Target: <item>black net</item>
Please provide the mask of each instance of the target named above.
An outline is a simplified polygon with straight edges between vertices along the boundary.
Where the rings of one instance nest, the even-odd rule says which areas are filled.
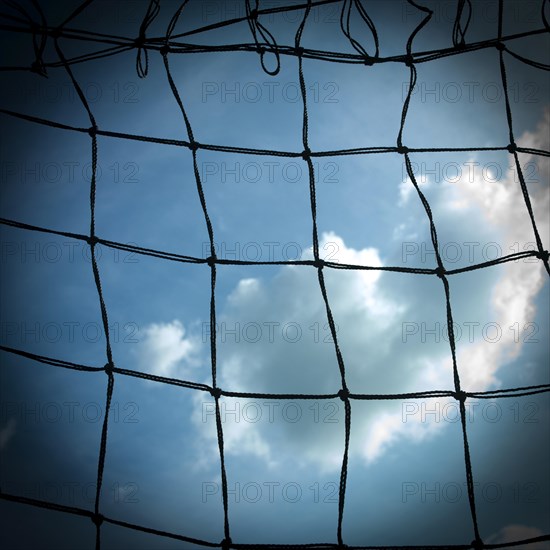
[[[147,30],[160,11],[160,0],[151,0],[135,39],[71,29],[71,22],[94,1],[86,0],[58,27],[49,26],[37,2],[33,4],[41,17],[37,21],[19,4],[7,3],[2,14],[2,30],[7,33],[27,33],[32,36],[35,58],[30,66],[0,67],[4,71],[31,71],[43,76],[56,69],[66,71],[89,119],[89,127],[77,127],[1,108],[3,117],[14,117],[31,123],[89,135],[92,173],[90,189],[90,228],[88,234],[65,232],[2,218],[0,222],[7,226],[68,237],[88,244],[91,254],[91,264],[99,301],[106,343],[105,366],[87,366],[4,346],[1,350],[52,366],[80,371],[102,372],[107,378],[104,419],[101,431],[94,510],[90,510],[1,492],[1,499],[90,518],[96,527],[96,548],[100,549],[102,524],[106,523],[208,547],[239,548],[376,548],[372,546],[346,546],[342,530],[345,504],[353,400],[396,400],[451,397],[459,403],[468,498],[475,539],[467,544],[429,547],[464,549],[511,547],[550,540],[550,534],[530,539],[498,544],[484,544],[479,530],[466,418],[467,399],[494,399],[531,395],[550,391],[550,385],[519,387],[483,392],[467,392],[462,390],[453,329],[450,284],[453,275],[531,257],[540,260],[550,275],[549,254],[544,248],[537,226],[518,153],[549,157],[550,152],[518,146],[515,142],[505,59],[510,56],[537,69],[550,70],[549,66],[515,53],[509,45],[514,39],[548,33],[550,28],[546,14],[550,2],[541,1],[540,29],[508,36],[503,35],[504,0],[498,3],[498,35],[489,40],[467,43],[467,33],[472,11],[471,0],[457,0],[451,47],[432,51],[413,51],[415,35],[431,20],[434,11],[411,0],[407,3],[423,16],[407,41],[405,54],[388,57],[380,57],[377,30],[369,15],[367,3],[359,0],[322,0],[261,10],[260,1],[245,0],[246,15],[175,35],[175,28],[188,3],[184,0],[172,17],[163,37],[147,37]],[[232,540],[220,402],[220,397],[311,400],[340,398],[345,406],[345,433],[338,496],[337,544],[319,543],[286,545],[242,544]],[[202,540],[121,521],[103,515],[100,505],[106,454],[108,450],[109,413],[115,381],[118,376],[129,376],[209,393],[214,397],[224,516],[224,539],[218,542]],[[216,274],[218,265],[298,265],[316,270],[341,377],[341,387],[328,394],[288,394],[227,391],[218,386],[216,356]],[[361,394],[350,392],[346,380],[346,369],[325,283],[325,269],[380,270],[439,277],[443,287],[454,381],[453,389],[393,394]],[[212,381],[210,385],[117,368],[111,349],[108,309],[104,299],[96,252],[99,245],[175,262],[206,264],[210,267],[210,337]],[[379,154],[396,153],[403,155],[407,173],[419,196],[429,222],[436,263],[434,268],[351,265],[323,260],[320,256],[317,222],[315,159],[334,156]],[[189,150],[192,156],[195,182],[210,242],[209,257],[186,256],[105,239],[96,234],[95,222],[98,136],[170,145]],[[214,234],[197,159],[197,151],[213,151],[300,159],[307,166],[312,226],[313,260],[253,261],[217,257]],[[418,183],[409,156],[413,152],[506,151],[513,157],[537,249],[510,254],[493,260],[455,269],[446,269],[439,249],[437,229],[430,205]],[[170,60],[173,55],[206,52],[229,52],[234,50],[257,55],[264,71],[271,75],[278,74],[283,56],[297,57],[302,108],[302,151],[286,151],[203,143],[195,140],[193,126],[185,108],[186,101],[173,79]],[[491,47],[498,50],[509,134],[501,146],[462,148],[408,148],[402,139],[411,97],[415,90],[418,64]],[[410,78],[395,145],[338,150],[314,151],[309,146],[307,87],[303,59],[314,59],[329,63],[348,63],[361,67],[384,63],[399,63],[408,67]],[[136,72],[141,79],[147,77],[150,54],[161,55],[172,96],[179,108],[187,139],[176,140],[105,130],[98,126],[89,102],[71,67],[83,63],[128,51],[136,50]],[[310,49],[302,47],[302,35],[313,8],[324,4],[340,4],[340,28],[356,52],[351,54]],[[240,44],[210,46],[188,44],[184,41],[187,36],[237,24],[247,20],[253,41]],[[261,21],[261,15],[292,11],[301,14],[293,45],[280,45]],[[350,23],[353,14],[367,24],[376,50],[371,55],[352,34]],[[97,52],[68,58],[61,44],[83,39],[102,46]],[[47,62],[43,57],[47,39],[53,41],[59,59]],[[275,67],[264,63],[265,53],[273,54],[276,60]],[[415,545],[390,548],[421,548]]]

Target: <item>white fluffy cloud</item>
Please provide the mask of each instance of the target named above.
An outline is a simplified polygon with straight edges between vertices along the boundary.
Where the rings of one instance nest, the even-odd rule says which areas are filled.
[[[399,206],[403,206],[407,204],[411,198],[417,194],[412,181],[408,175],[405,179],[400,182],[399,187]],[[431,181],[426,174],[422,173],[416,178],[418,186],[423,190],[431,186]]]
[[[144,328],[144,337],[137,350],[138,362],[139,367],[143,370],[160,376],[185,378],[190,368],[198,364],[197,354],[200,348],[200,344],[195,338],[186,336],[186,330],[180,321],[175,320],[169,323],[154,323]]]
[[[341,386],[338,366],[315,269],[286,266],[272,280],[242,279],[229,297],[225,311],[218,318],[220,326],[219,333],[218,358],[220,385],[226,389],[238,391],[276,393],[336,393]],[[392,341],[401,339],[401,324],[407,311],[406,305],[395,301],[380,287],[381,271],[326,270],[325,275],[330,304],[338,329],[338,336],[347,369],[346,381],[353,392],[384,393],[424,389],[449,386],[450,374],[441,375],[428,365],[421,369],[411,368],[417,359],[392,351]],[[303,465],[314,463],[324,471],[335,471],[340,467],[342,454],[343,407],[340,401],[288,401],[273,409],[272,422],[269,418],[269,405],[256,399],[222,400],[222,416],[227,454],[252,454],[272,466],[284,462],[285,454],[275,450],[283,440],[286,451],[294,455],[294,460]],[[352,449],[369,461],[378,458],[386,447],[404,433],[418,440],[424,438],[433,428],[415,419],[403,424],[400,402],[371,402],[368,415],[361,413],[354,417]],[[337,247],[337,260],[341,263],[381,266],[382,262],[376,249],[353,250],[334,233],[322,235],[320,247],[330,242]],[[196,424],[200,422],[199,404],[205,399],[197,395]],[[215,450],[215,433],[211,430],[207,437]],[[257,411],[261,411],[262,419],[256,422]],[[313,257],[310,249],[303,258]],[[296,413],[301,419],[294,423]]]
[[[492,291],[491,300],[492,318],[502,329],[502,336],[498,346],[487,346],[482,342],[460,347],[458,357],[463,384],[466,389],[479,389],[479,385],[486,387],[497,383],[496,374],[499,368],[519,355],[522,347],[516,340],[518,335],[508,328],[515,325],[522,334],[521,338],[525,338],[524,329],[534,318],[535,312],[534,299],[548,277],[542,263],[535,258],[503,265],[499,269],[501,274]],[[519,182],[513,172],[501,181],[496,178],[483,178],[481,170],[475,169],[473,178],[465,177],[450,187],[451,208],[477,208],[489,224],[499,232],[504,254],[517,250],[535,249],[535,238]],[[543,244],[547,249],[550,232],[549,218],[550,206],[550,190],[547,184],[549,162],[547,158],[523,154],[520,160],[523,166],[529,165],[537,167],[541,183],[534,182],[528,186],[535,218]],[[550,150],[550,135],[548,131],[550,123],[550,110],[546,109],[543,119],[535,132],[526,132],[517,140],[521,146]]]
[[[247,278],[238,283],[218,317],[221,341],[218,347],[219,384],[226,389],[249,392],[287,393],[335,393],[342,385],[315,269],[301,266],[285,266],[271,279]],[[405,346],[402,341],[402,327],[413,309],[423,309],[428,326],[445,314],[433,304],[436,299],[443,303],[443,292],[436,278],[431,287],[409,275],[388,275],[381,272],[324,269],[328,295],[338,330],[338,338],[346,366],[348,387],[356,393],[394,393],[436,389],[453,389],[452,368],[448,344],[443,341],[441,346]],[[244,400],[222,400],[222,415],[227,454],[253,455],[272,465],[283,462],[286,454],[302,465],[315,464],[323,471],[337,471],[341,464],[343,437],[343,408],[339,399],[324,410],[325,401],[318,404],[297,400],[301,418],[295,422],[281,417],[283,406],[275,412],[272,424],[267,418],[268,407],[260,401]],[[437,219],[438,225],[453,224],[456,216],[471,212],[475,223],[499,234],[504,244],[533,242],[533,232],[519,185],[512,176],[494,181],[483,180],[481,172],[474,171],[473,178],[467,177],[447,186],[432,206],[449,217]],[[519,262],[493,268],[493,279],[484,282],[482,303],[475,297],[452,294],[455,299],[467,305],[473,319],[480,318],[489,311],[491,320],[506,328],[517,323],[520,328],[534,319],[534,301],[546,278],[541,263]],[[365,406],[354,403],[353,429],[351,452],[363,457],[367,463],[380,458],[386,450],[404,438],[418,442],[442,429],[444,423],[428,422],[420,415],[412,415],[403,421],[402,403],[395,401],[374,401]],[[521,353],[521,342],[514,342],[514,331],[504,330],[498,346],[463,338],[456,348],[463,389],[481,391],[499,386],[498,371]],[[375,248],[353,249],[334,233],[322,235],[320,248],[332,242],[337,248],[336,260],[343,263],[383,266],[380,254]],[[530,191],[540,232],[547,243],[549,190],[547,186],[535,185]],[[541,124],[536,132],[526,134],[517,141],[548,150],[547,126]],[[314,406],[319,406],[321,417],[337,407],[332,421],[311,425]],[[392,294],[390,284],[383,284],[386,277],[405,277],[394,284],[409,285],[399,294]],[[401,205],[417,199],[404,182],[399,189]],[[247,408],[264,412],[260,421],[247,419],[242,412]],[[446,405],[448,400],[430,400],[430,407]],[[209,437],[211,446],[215,448],[215,436],[212,430]],[[398,232],[407,233],[408,227],[401,224]],[[522,163],[538,159],[523,156]],[[422,181],[426,189],[433,188],[428,181]],[[309,249],[303,258],[313,257]]]

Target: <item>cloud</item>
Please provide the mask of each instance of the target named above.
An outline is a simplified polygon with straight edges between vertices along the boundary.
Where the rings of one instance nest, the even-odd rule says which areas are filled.
[[[315,270],[298,266],[284,266],[272,280],[242,279],[227,299],[226,307],[218,317],[220,341],[218,345],[219,384],[226,390],[274,393],[336,393],[342,385],[326,314]],[[401,338],[401,325],[407,310],[406,306],[393,300],[379,285],[383,276],[381,271],[327,270],[325,275],[330,304],[338,329],[337,333],[346,364],[348,385],[353,392],[373,392],[410,391],[434,387],[434,373],[430,367],[415,370],[406,354],[394,355],[391,342]],[[343,435],[343,408],[339,400],[310,402],[294,401],[268,405],[265,401],[248,399],[230,400],[222,399],[222,416],[226,454],[251,454],[270,466],[281,465],[290,454],[294,462],[305,467],[313,462],[324,471],[335,471],[341,466]],[[369,461],[375,460],[400,435],[406,434],[417,439],[423,439],[430,431],[418,423],[403,424],[400,403],[376,402],[370,404],[370,412],[354,418],[353,450]],[[383,266],[378,251],[373,248],[358,250],[348,247],[341,238],[333,233],[326,233],[320,240],[320,248],[330,243],[337,248],[337,262],[378,266]],[[205,397],[197,397],[194,419],[197,426],[202,420],[198,411]],[[261,420],[246,418],[246,409],[261,412]],[[211,430],[206,437],[214,450],[216,441],[215,432]],[[313,258],[310,248],[302,257]],[[269,419],[269,406],[274,415]],[[211,457],[217,459],[216,448]],[[208,420],[214,422],[213,414]]]
[[[232,391],[278,393],[336,393],[342,384],[315,269],[286,265],[270,279],[249,278],[239,281],[219,313],[218,373],[220,386]],[[346,366],[346,380],[352,392],[363,393],[394,393],[453,388],[452,367],[448,342],[443,339],[439,344],[403,342],[402,327],[407,320],[418,319],[431,326],[439,320],[445,329],[445,313],[442,287],[437,279],[370,271],[324,269],[327,291],[338,332],[338,340]],[[282,403],[273,422],[267,420],[268,405],[257,400],[243,399],[230,401],[221,399],[234,413],[222,416],[227,455],[251,455],[270,465],[284,464],[286,457],[305,467],[314,463],[323,472],[334,472],[340,469],[343,445],[343,407],[338,398],[325,410],[326,402],[295,401],[302,414],[297,422],[284,418]],[[463,389],[481,391],[499,386],[498,372],[521,353],[522,345],[508,328],[516,323],[522,328],[535,318],[535,299],[546,278],[540,262],[521,262],[501,265],[481,280],[477,294],[456,288],[457,279],[451,278],[451,300],[476,321],[487,317],[504,329],[497,346],[478,337],[472,344],[466,336],[457,345],[457,358]],[[421,185],[434,193],[429,197],[439,227],[454,230],[465,217],[474,228],[500,235],[503,243],[527,243],[535,240],[519,184],[511,177],[487,181],[480,170],[474,170],[472,178],[466,171],[460,180],[440,187],[441,194],[425,180]],[[371,401],[366,405],[353,402],[351,453],[362,457],[367,464],[380,459],[389,448],[403,440],[419,442],[437,434],[446,424],[410,414],[405,423],[401,401]],[[329,242],[336,246],[336,260],[343,263],[383,266],[379,251],[374,248],[353,249],[334,233],[325,233],[320,240],[321,250]],[[541,235],[548,235],[548,188],[541,185],[529,189]],[[534,132],[521,137],[535,147],[548,148],[544,124]],[[247,407],[264,411],[261,420],[248,421],[241,412]],[[402,203],[418,200],[404,183],[398,188]],[[430,410],[455,402],[451,399],[433,399],[428,403]],[[208,438],[217,460],[215,432],[211,429]],[[397,224],[398,235],[408,233],[408,224]],[[332,409],[334,422],[322,422]],[[311,420],[316,413],[319,421],[313,427]],[[313,258],[311,248],[302,257]]]
[[[536,528],[517,524],[512,524],[502,528],[499,532],[492,535],[485,541],[488,544],[498,544],[539,537],[544,535],[545,533]],[[519,550],[547,550],[548,546],[548,542],[542,542],[538,543],[530,544],[519,546],[514,546]]]
[[[138,359],[138,366],[143,370],[160,376],[171,377],[184,377],[188,374],[189,368],[199,365],[198,353],[200,348],[200,342],[194,337],[186,336],[186,330],[180,321],[175,320],[169,323],[154,323],[144,327],[144,338],[136,352]]]
[[[4,450],[7,446],[9,442],[16,432],[16,422],[15,418],[10,418],[7,422],[5,426],[0,430],[0,450]]]
[[[517,140],[518,146],[529,148],[541,149],[547,151],[550,149],[550,137],[548,129],[550,125],[550,107],[546,106],[543,116],[537,125],[536,129],[532,132],[528,131],[524,132]],[[540,174],[540,181],[547,185],[550,178],[550,158],[546,157],[537,157],[537,167]]]
[[[521,332],[535,317],[535,298],[547,279],[547,275],[541,262],[534,258],[506,264],[498,268],[501,274],[492,291],[491,299],[492,319],[501,327],[502,333],[498,346],[481,343],[460,347],[458,358],[464,388],[488,387],[497,383],[496,372],[506,363],[518,357],[522,347],[517,341],[517,334],[508,328],[516,325]],[[498,231],[504,254],[519,250],[536,249],[534,233],[517,176],[511,172],[503,180],[490,176],[484,178],[480,168],[475,166],[472,177],[464,177],[447,190],[451,196],[451,208],[476,209],[492,227]],[[534,182],[528,187],[536,222],[544,245],[548,249],[550,200],[550,190],[547,185]],[[550,124],[550,110],[546,109],[543,120],[538,124],[536,132],[526,132],[518,140],[519,144],[546,150],[550,149],[548,128]],[[521,162],[523,166],[528,165],[536,166],[542,175],[548,177],[548,159],[530,155],[522,155]]]
[[[412,195],[414,197],[417,193],[413,183],[408,175],[405,179],[400,182],[399,187],[399,199],[398,206],[405,206],[409,201]],[[415,175],[417,182],[418,186],[424,191],[425,189],[430,188],[432,183],[426,174],[422,173],[417,176]]]

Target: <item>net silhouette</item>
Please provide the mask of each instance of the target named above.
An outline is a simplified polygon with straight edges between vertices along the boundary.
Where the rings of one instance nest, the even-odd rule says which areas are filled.
[[[404,548],[472,549],[512,547],[550,540],[550,535],[498,544],[484,544],[479,529],[466,420],[466,400],[506,398],[550,392],[550,385],[519,387],[483,392],[467,392],[462,389],[457,361],[449,280],[453,275],[530,257],[538,258],[550,276],[549,253],[543,248],[518,155],[522,153],[550,157],[550,152],[515,145],[505,60],[508,55],[537,69],[550,70],[549,66],[517,54],[508,47],[509,40],[550,32],[550,25],[544,11],[550,7],[549,0],[541,1],[540,29],[507,36],[503,35],[504,0],[498,0],[498,35],[487,41],[467,43],[466,36],[472,13],[471,0],[457,0],[451,47],[432,51],[413,52],[413,40],[432,18],[433,11],[411,0],[406,1],[422,14],[422,20],[408,38],[405,54],[388,57],[380,57],[377,29],[360,0],[321,0],[260,10],[259,0],[245,0],[246,15],[175,35],[175,27],[189,1],[183,1],[172,17],[164,37],[146,37],[147,29],[160,12],[160,0],[150,1],[136,38],[124,38],[70,28],[70,23],[94,1],[86,0],[58,26],[49,26],[38,2],[32,1],[40,20],[36,20],[21,6],[11,2],[12,11],[1,13],[3,31],[32,34],[35,58],[30,66],[0,67],[4,71],[24,70],[46,76],[48,71],[58,68],[66,71],[90,121],[89,128],[76,127],[0,108],[2,115],[64,130],[89,134],[92,169],[90,188],[90,229],[88,234],[65,232],[2,218],[0,223],[25,230],[59,235],[87,243],[91,253],[91,264],[99,301],[106,344],[106,362],[103,367],[82,365],[5,346],[0,349],[51,366],[82,371],[103,372],[107,378],[104,419],[101,431],[95,500],[93,510],[10,494],[0,490],[0,499],[90,518],[96,527],[96,550],[101,548],[102,523],[106,523],[207,547],[236,548]],[[345,544],[342,527],[344,515],[353,400],[398,400],[451,397],[459,402],[468,498],[474,539],[461,545],[417,546],[349,546]],[[240,544],[232,540],[220,402],[221,397],[314,400],[341,398],[345,413],[345,431],[338,497],[337,543],[285,544]],[[129,376],[209,393],[215,398],[215,415],[220,461],[224,526],[224,539],[218,542],[198,539],[106,517],[101,510],[102,485],[108,442],[109,414],[115,381],[117,376]],[[217,385],[216,322],[216,265],[298,265],[316,268],[341,378],[341,387],[332,394],[282,394],[227,391]],[[361,394],[350,392],[346,382],[346,368],[339,344],[324,277],[324,269],[378,270],[437,276],[443,286],[454,383],[453,389],[393,394]],[[171,261],[209,265],[210,269],[210,317],[211,385],[154,375],[117,367],[112,354],[107,306],[104,300],[96,251],[98,245]],[[319,257],[316,200],[316,184],[313,159],[326,156],[375,154],[396,153],[403,155],[407,173],[422,203],[429,222],[436,263],[434,268],[353,265],[325,261]],[[195,181],[210,241],[210,256],[206,258],[181,255],[104,239],[97,235],[95,226],[96,186],[98,159],[97,136],[173,145],[188,149],[192,155]],[[214,234],[197,162],[197,152],[201,150],[284,157],[302,159],[308,169],[312,228],[313,260],[254,261],[216,257]],[[298,61],[298,76],[303,108],[302,131],[303,150],[297,152],[247,148],[196,142],[184,100],[171,74],[170,55],[204,52],[244,51],[257,55],[265,72],[273,76],[279,72],[282,56],[295,56]],[[436,226],[430,205],[418,184],[410,161],[409,152],[506,151],[513,157],[537,249],[510,254],[490,261],[450,270],[446,269],[439,250]],[[509,134],[505,143],[498,147],[450,148],[408,148],[402,139],[411,97],[414,91],[417,77],[416,64],[486,48],[495,48],[499,51],[500,69]],[[303,59],[316,59],[331,63],[346,63],[360,66],[391,62],[406,64],[410,75],[408,93],[404,101],[396,145],[313,152],[309,146],[307,95]],[[150,53],[161,54],[170,88],[181,113],[188,140],[176,140],[104,130],[98,126],[88,101],[72,70],[73,65],[129,51],[136,50],[136,72],[141,79],[147,77]],[[301,45],[303,32],[313,8],[325,4],[341,4],[340,27],[356,54],[308,49]],[[191,45],[182,41],[188,36],[236,24],[247,20],[253,41],[247,43],[218,46]],[[279,45],[259,16],[290,11],[303,11],[293,45]],[[106,49],[68,59],[60,44],[60,40],[85,40],[106,44]],[[350,31],[352,17],[362,18],[372,36],[376,52],[371,56]],[[48,38],[53,41],[59,60],[47,62],[42,58]],[[269,70],[264,62],[265,53],[274,54],[276,67]]]

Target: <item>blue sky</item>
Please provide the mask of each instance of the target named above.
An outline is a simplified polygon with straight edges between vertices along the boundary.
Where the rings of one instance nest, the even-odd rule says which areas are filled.
[[[461,432],[453,398],[397,401],[353,401],[350,457],[343,537],[348,545],[465,544],[474,539],[468,503]],[[214,542],[223,539],[223,511],[213,400],[208,393],[115,375],[101,507],[105,516]],[[228,479],[231,538],[238,543],[336,542],[338,486],[344,437],[343,402],[223,398],[221,402]],[[336,393],[341,381],[314,267],[219,265],[216,290],[218,384],[227,391],[281,393]],[[106,375],[54,368],[2,351],[0,430],[2,491],[92,510],[105,399]],[[398,393],[453,388],[443,286],[436,276],[325,269],[326,285],[352,393]],[[210,272],[208,265],[173,262],[99,246],[98,261],[116,367],[211,385],[209,326]],[[105,364],[105,340],[88,247],[83,241],[1,225],[2,316],[1,345],[100,368]],[[426,214],[398,153],[315,157],[320,257],[339,263],[427,268],[436,267]],[[457,361],[464,391],[485,391],[548,383],[548,284],[542,261],[529,258],[449,277],[457,343]],[[191,153],[184,147],[99,136],[95,232],[104,239],[195,257],[208,257],[208,236],[195,183]],[[550,404],[546,394],[467,402],[469,436],[481,537],[488,544],[549,534],[550,479],[548,475]],[[266,261],[312,258],[312,229],[307,164],[300,158],[198,151],[198,163],[219,258]],[[278,75],[266,75],[255,52],[170,54],[170,66],[198,143],[299,152],[303,149],[297,58],[283,54]],[[446,269],[464,267],[534,247],[534,236],[511,155],[501,151],[410,154],[417,180],[431,205]],[[90,136],[1,116],[1,217],[54,230],[86,234],[89,230]],[[420,64],[402,138],[407,147],[501,147],[509,143],[497,49],[488,48]],[[368,66],[304,60],[311,151],[395,145],[410,73],[401,62]],[[148,77],[140,80],[135,71],[136,51],[72,66],[101,130],[181,140],[188,138],[159,53],[150,52]],[[49,68],[48,79],[23,71],[2,71],[2,108],[78,127],[89,127],[89,120],[63,68]],[[96,534],[90,520],[1,501],[8,548],[94,548]],[[520,146],[549,151],[549,75],[505,55],[516,141]],[[381,56],[400,55],[420,18],[409,3],[394,0],[364,3],[378,30]],[[148,2],[96,2],[70,23],[73,28],[136,37]],[[549,158],[519,153],[544,249],[549,249]],[[302,44],[306,48],[354,53],[339,25],[339,4],[316,8],[305,27]],[[414,41],[413,52],[451,47],[455,2],[426,2],[435,15]],[[244,2],[190,1],[178,23],[175,34],[244,14]],[[104,524],[101,537],[105,548],[195,548],[199,547]],[[508,35],[541,28],[539,2],[505,2],[503,32]],[[474,2],[467,43],[496,37],[498,2]],[[189,36],[189,44],[252,43],[249,26],[245,23]],[[26,65],[32,60],[31,36],[3,31],[3,65]],[[301,11],[261,19],[280,45],[293,45]],[[509,41],[512,51],[547,64],[548,36]],[[178,2],[161,1],[161,13],[147,31],[147,37],[162,37]],[[370,54],[375,52],[371,34],[353,11],[352,32]],[[95,50],[94,43],[61,38],[60,45],[67,57]],[[61,21],[72,10],[66,2],[43,6],[49,22]],[[58,60],[50,38],[44,60]],[[24,519],[32,529],[14,527]]]

